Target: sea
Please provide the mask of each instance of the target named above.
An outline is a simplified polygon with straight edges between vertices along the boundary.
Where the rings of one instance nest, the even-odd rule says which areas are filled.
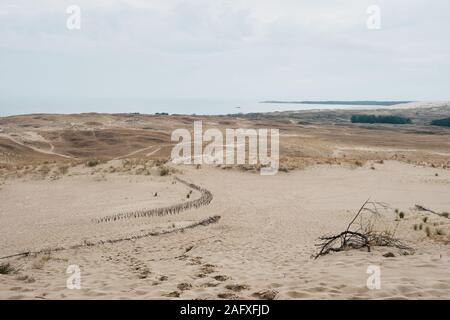
[[[95,112],[98,113],[130,113],[153,114],[158,113],[196,115],[223,115],[243,113],[253,113],[282,111],[303,110],[326,109],[362,109],[379,108],[383,106],[368,106],[343,104],[281,103],[262,103],[256,100],[228,99],[227,100],[203,99],[13,99],[4,99],[0,101],[0,117],[23,114],[47,113],[66,114]]]

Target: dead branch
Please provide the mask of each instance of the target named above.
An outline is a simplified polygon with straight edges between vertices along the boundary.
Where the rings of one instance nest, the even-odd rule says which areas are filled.
[[[450,218],[448,213],[440,213],[416,204],[415,206],[416,210],[424,212],[428,212],[439,216],[445,218]]]
[[[415,250],[394,237],[396,228],[392,231],[382,231],[384,232],[375,231],[375,221],[380,215],[379,208],[387,209],[388,205],[377,202],[371,202],[367,199],[347,226],[346,230],[336,235],[327,236],[323,236],[318,239],[320,241],[315,245],[319,248],[317,254],[313,257],[316,259],[320,256],[325,255],[331,252],[337,252],[352,249],[357,249],[366,248],[369,252],[373,246],[381,246],[394,247],[407,252],[411,253]],[[369,218],[364,217],[364,213],[370,214]],[[359,224],[355,223],[359,217]]]

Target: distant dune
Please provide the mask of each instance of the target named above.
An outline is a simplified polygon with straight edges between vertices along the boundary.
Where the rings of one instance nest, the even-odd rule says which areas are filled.
[[[449,117],[449,107],[444,104],[427,108],[379,108],[370,110],[370,114],[409,117],[412,124],[355,124],[350,122],[352,114],[368,114],[367,110],[296,111],[220,116],[200,116],[90,113],[65,115],[47,114],[0,117],[0,280],[0,299],[162,299],[166,298],[203,299],[403,299],[450,299],[450,219],[450,128],[431,126],[431,120]],[[176,129],[193,130],[193,122],[202,119],[204,128],[216,128],[223,131],[229,128],[278,128],[280,133],[280,171],[271,177],[259,175],[260,165],[177,165],[169,161],[172,148],[171,133]],[[359,249],[350,246],[339,252],[331,252],[316,259],[318,238],[343,232],[363,202],[369,198],[380,207],[376,212],[377,224],[370,225],[378,234],[394,236],[414,250],[408,250],[378,242]],[[81,290],[66,289],[68,265],[80,266],[81,274]],[[381,267],[381,288],[373,291],[367,287],[368,267]]]
[[[268,103],[291,104],[312,104],[335,105],[358,105],[365,106],[363,105],[372,106],[389,106],[408,103],[414,102],[416,101],[286,101],[274,100],[270,100],[268,101],[263,101],[260,103]]]

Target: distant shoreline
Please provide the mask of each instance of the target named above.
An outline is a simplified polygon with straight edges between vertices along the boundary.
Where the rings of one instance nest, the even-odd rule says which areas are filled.
[[[408,103],[415,102],[417,101],[285,101],[269,100],[267,101],[262,101],[259,103],[269,103],[274,104],[272,103],[287,104],[311,104],[334,105],[372,105],[379,106],[377,105],[385,106],[389,106]]]

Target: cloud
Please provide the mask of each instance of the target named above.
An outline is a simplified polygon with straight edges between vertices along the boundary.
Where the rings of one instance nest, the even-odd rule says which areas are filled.
[[[93,97],[197,98],[298,99],[447,99],[450,74],[450,44],[446,38],[450,25],[448,17],[450,3],[445,0],[434,0],[432,7],[427,0],[374,0],[327,1],[270,0],[107,0],[49,1],[7,0],[0,3],[0,94],[11,98],[24,97]],[[81,31],[66,30],[66,7],[75,3],[81,7]],[[367,7],[375,3],[381,7],[381,30],[366,29]]]

